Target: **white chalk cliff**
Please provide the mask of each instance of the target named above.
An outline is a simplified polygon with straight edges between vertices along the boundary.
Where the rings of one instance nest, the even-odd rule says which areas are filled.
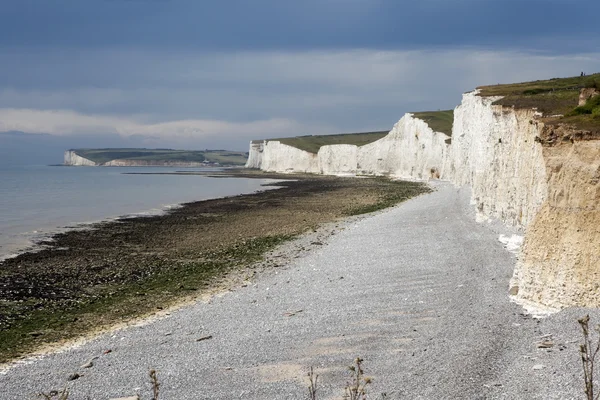
[[[249,157],[245,167],[250,168],[257,168],[266,171],[285,173],[320,173],[317,160],[317,155],[283,144],[278,141],[262,141],[258,142],[252,142],[250,146]]]
[[[448,147],[446,141],[450,138],[443,133],[433,131],[424,121],[415,118],[410,114],[406,114],[393,128],[388,135],[372,143],[359,147],[355,145],[332,145],[322,146],[316,154],[295,148],[275,140],[253,141],[250,145],[249,157],[245,168],[257,168],[265,171],[283,173],[314,173],[330,175],[387,175],[409,179],[426,179],[432,176],[437,177],[444,166]]]
[[[75,166],[96,166],[97,164],[93,161],[86,158],[79,156],[75,151],[69,150],[64,152],[64,165]]]
[[[510,108],[492,104],[500,97],[480,97],[476,91],[463,95],[462,104],[455,109],[452,137],[432,130],[425,122],[408,113],[398,121],[386,137],[361,147],[349,145],[323,146],[316,155],[275,141],[252,142],[247,167],[282,173],[304,172],[339,175],[343,174],[384,175],[406,179],[423,180],[438,178],[450,181],[458,186],[469,185],[472,190],[472,199],[479,220],[498,220],[525,232],[525,240],[509,290],[518,300],[557,309],[569,306],[600,306],[600,144],[598,140],[577,140],[586,134],[575,135],[567,129],[544,126],[535,110]]]
[[[412,114],[406,114],[401,120],[396,123],[390,133],[381,139],[374,142],[358,148],[357,173],[365,175],[386,175],[406,179],[419,179],[439,178],[442,173],[447,156],[449,136],[440,132],[434,132],[424,121],[414,118]]]

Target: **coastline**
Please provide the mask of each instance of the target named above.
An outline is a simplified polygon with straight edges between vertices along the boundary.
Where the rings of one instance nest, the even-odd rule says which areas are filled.
[[[71,231],[86,230],[94,229],[96,225],[105,223],[116,222],[122,219],[133,218],[141,218],[151,216],[159,216],[181,207],[184,203],[169,204],[164,206],[118,216],[101,218],[96,220],[76,222],[69,223],[61,227],[42,227],[32,232],[26,232],[19,234],[20,238],[22,244],[13,246],[5,246],[9,251],[0,253],[0,263],[5,260],[17,257],[23,254],[39,252],[49,246],[42,242],[51,243],[54,236]]]
[[[576,319],[589,312],[594,320],[598,320],[597,310],[569,309],[539,321],[508,300],[506,289],[515,258],[497,239],[497,231],[475,221],[466,192],[447,184],[435,185],[435,191],[373,215],[342,218],[305,233],[269,252],[260,263],[232,271],[215,282],[214,290],[190,295],[189,299],[146,319],[134,319],[43,354],[15,362],[0,370],[0,383],[5,385],[9,398],[16,400],[67,387],[73,398],[118,398],[148,394],[147,374],[150,368],[158,371],[163,396],[180,399],[209,398],[228,399],[239,392],[250,398],[289,398],[306,391],[306,371],[313,366],[319,374],[321,397],[335,396],[346,378],[348,361],[358,355],[363,359],[374,382],[370,394],[385,393],[393,398],[576,398],[581,392],[581,370],[578,343],[582,336]],[[79,377],[74,383],[70,379],[75,372]],[[439,384],[431,385],[432,375]]]
[[[94,187],[87,185],[81,188],[77,187],[82,174],[49,174],[44,166],[27,166],[16,176],[8,175],[8,183],[0,185],[0,191],[5,191],[10,194],[0,206],[0,261],[26,253],[39,251],[44,248],[39,243],[50,239],[55,235],[69,231],[89,229],[95,225],[127,218],[161,215],[188,202],[211,199],[271,189],[260,185],[271,181],[258,182],[252,179],[240,179],[241,183],[222,185],[214,179],[203,179],[210,173],[220,173],[228,168],[207,168],[201,171],[186,170],[195,174],[200,182],[190,182],[184,186],[179,178],[172,179],[168,177],[133,179],[126,177],[130,175],[174,175],[175,169],[146,167],[143,174],[131,172],[137,168],[112,167],[116,172],[109,175],[103,174],[83,174],[84,179],[91,181],[99,176],[103,179],[102,186]],[[54,192],[44,189],[40,190],[27,188],[23,194],[13,195],[11,193],[21,193],[22,188],[12,183],[21,179],[29,179],[23,172],[30,174],[42,173],[48,180],[56,180],[60,182]],[[161,187],[166,183],[165,194],[150,189],[142,198],[135,190],[142,189],[143,181],[157,181],[154,186]],[[135,181],[134,190],[123,190],[122,184],[127,181]],[[110,180],[116,181],[114,187],[110,187]],[[25,202],[19,202],[19,196],[25,197]],[[205,190],[204,187],[215,187],[211,190]],[[49,201],[44,200],[45,196],[51,196]],[[185,179],[194,181],[193,177]],[[195,190],[191,187],[201,188]]]
[[[237,291],[250,285],[255,285],[258,280],[285,270],[296,260],[309,256],[312,252],[320,250],[327,243],[328,239],[342,232],[369,215],[357,215],[322,224],[314,230],[310,230],[282,243],[265,253],[262,259],[241,270],[230,271],[218,278],[198,294],[192,294],[180,298],[167,307],[110,325],[103,326],[86,332],[76,337],[57,341],[52,343],[46,343],[21,356],[6,362],[0,362],[0,376],[8,374],[15,366],[31,364],[49,355],[67,352],[80,348],[104,335],[114,335],[132,328],[148,326],[156,322],[170,317],[178,311],[200,303],[209,305],[228,293]]]
[[[217,175],[224,177],[234,176],[285,180],[276,184],[280,189],[230,197],[187,203],[160,216],[129,218],[95,224],[90,230],[62,232],[43,244],[48,247],[34,253],[26,253],[0,263],[3,273],[0,283],[3,304],[0,310],[0,362],[6,362],[48,346],[70,340],[154,314],[191,298],[196,298],[222,287],[227,275],[234,271],[243,271],[244,279],[253,277],[250,266],[261,260],[264,254],[278,245],[305,232],[315,230],[324,223],[386,207],[429,189],[423,184],[391,181],[379,178],[365,179],[269,174],[256,171],[229,170]]]

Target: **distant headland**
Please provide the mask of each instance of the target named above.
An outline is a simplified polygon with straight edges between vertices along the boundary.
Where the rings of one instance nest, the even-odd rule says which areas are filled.
[[[113,148],[91,149],[70,149],[64,152],[64,165],[71,166],[158,166],[191,167],[232,166],[243,166],[246,162],[249,153],[224,150],[204,150],[200,151],[186,150],[160,149],[130,148]]]

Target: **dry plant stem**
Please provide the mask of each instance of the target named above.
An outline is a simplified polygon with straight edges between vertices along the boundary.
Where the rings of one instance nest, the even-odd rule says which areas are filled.
[[[348,383],[345,388],[345,393],[343,398],[349,400],[366,400],[367,396],[366,387],[373,381],[368,377],[364,377],[364,372],[362,366],[363,359],[357,357],[354,361],[354,365],[350,366],[349,369],[352,374],[352,381]]]
[[[309,399],[312,400],[317,400],[317,390],[318,374],[315,374],[312,365],[308,373],[309,381]]]
[[[159,396],[159,387],[160,385],[158,381],[157,376],[156,370],[152,369],[153,370],[150,370],[149,374],[151,381],[152,386],[153,396],[152,400],[158,400]]]
[[[585,390],[586,398],[589,400],[596,400],[600,398],[600,391],[594,397],[594,372],[596,356],[600,350],[600,337],[599,337],[595,346],[594,347],[590,336],[589,323],[589,315],[586,316],[578,320],[581,327],[584,338],[584,343],[580,345],[580,351],[584,375]],[[600,334],[600,327],[596,327],[596,331]]]

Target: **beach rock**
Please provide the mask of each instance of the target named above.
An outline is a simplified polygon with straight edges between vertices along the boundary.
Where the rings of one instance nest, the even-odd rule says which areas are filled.
[[[68,380],[71,381],[79,379],[82,375],[81,375],[77,373],[73,373],[68,376]]]
[[[554,342],[550,340],[545,340],[539,343],[538,342],[537,348],[546,349],[551,348],[554,346]]]

